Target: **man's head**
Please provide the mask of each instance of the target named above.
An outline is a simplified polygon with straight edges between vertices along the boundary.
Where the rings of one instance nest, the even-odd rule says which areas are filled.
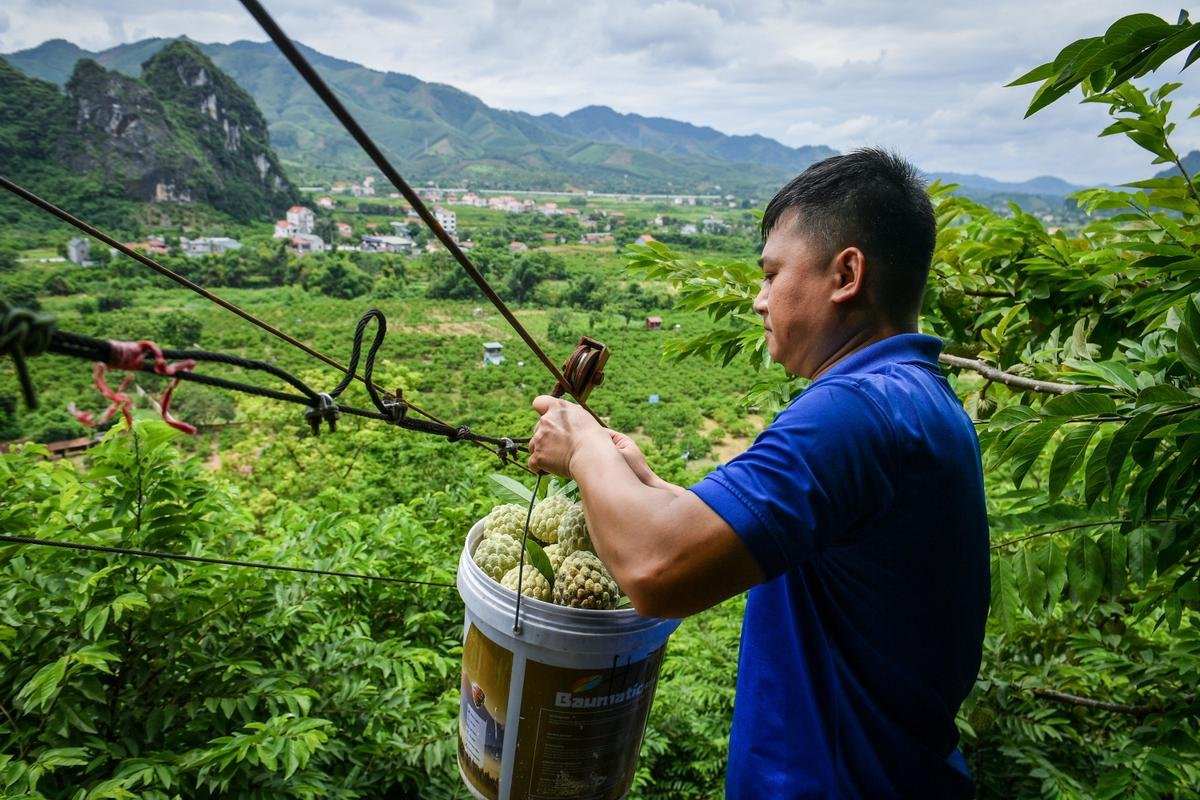
[[[811,376],[823,370],[848,342],[915,330],[937,231],[930,201],[914,168],[899,157],[880,150],[866,149],[816,162],[779,191],[767,206],[762,223],[764,284],[754,307],[764,318],[771,355],[796,374]]]

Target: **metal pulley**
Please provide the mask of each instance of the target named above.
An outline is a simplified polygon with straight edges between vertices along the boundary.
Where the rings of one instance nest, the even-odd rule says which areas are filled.
[[[580,340],[574,352],[564,364],[562,369],[563,381],[557,382],[551,393],[553,397],[559,397],[568,392],[580,403],[584,403],[593,388],[603,383],[603,371],[610,353],[605,344],[584,335]]]

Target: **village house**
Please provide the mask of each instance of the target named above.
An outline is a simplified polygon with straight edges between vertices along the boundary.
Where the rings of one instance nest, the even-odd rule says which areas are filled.
[[[701,228],[704,233],[722,234],[727,232],[727,227],[723,220],[710,216],[705,218],[701,222]]]
[[[680,233],[683,235],[695,235],[698,233],[698,229],[696,225],[691,223],[686,223],[680,227]]]
[[[334,200],[328,196],[322,196],[316,200],[316,203],[319,207],[327,209],[332,209],[336,206]]]
[[[350,224],[343,222],[338,222],[334,223],[337,234],[341,237],[348,238],[353,236],[353,229]]]
[[[508,246],[509,252],[527,252],[529,248],[525,243],[518,241],[512,241]]]
[[[169,250],[165,242],[164,236],[153,235],[147,237],[145,241],[124,243],[125,246],[134,250],[139,250],[149,255],[163,255],[168,254]]]
[[[475,207],[487,207],[488,201],[477,194],[473,192],[467,192],[460,197],[458,204]]]
[[[70,239],[67,245],[67,257],[70,262],[79,265],[88,265],[92,263],[90,260],[90,243],[88,239],[78,237]]]
[[[654,237],[649,234],[642,234],[636,239],[636,244],[641,245],[645,245],[650,242],[656,241]]]
[[[303,206],[292,206],[286,213],[286,219],[276,221],[273,238],[290,238],[300,234],[311,234],[315,223],[315,217],[313,211]]]
[[[394,236],[363,236],[359,249],[363,252],[410,253],[414,250],[415,246],[413,239],[407,236],[392,235]]]
[[[437,205],[434,212],[435,219],[448,234],[457,241],[457,217],[456,213]]]
[[[500,196],[488,199],[487,206],[492,209],[499,210],[509,213],[523,213],[527,210],[525,204],[514,197],[507,195]]]
[[[599,233],[585,233],[580,241],[585,244],[605,244],[614,242],[614,237],[609,233]]]
[[[194,239],[180,237],[180,248],[187,257],[196,257],[223,254],[228,251],[241,248],[242,244],[236,240],[228,237],[201,237]]]
[[[324,241],[319,236],[309,233],[298,233],[292,237],[291,244],[297,255],[302,255],[323,252],[326,248]]]

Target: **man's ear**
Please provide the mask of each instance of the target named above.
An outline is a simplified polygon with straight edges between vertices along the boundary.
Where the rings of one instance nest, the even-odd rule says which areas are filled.
[[[862,251],[856,247],[849,247],[842,250],[835,255],[832,265],[835,282],[835,287],[830,299],[837,304],[849,301],[865,293],[864,285],[866,274],[866,259]]]

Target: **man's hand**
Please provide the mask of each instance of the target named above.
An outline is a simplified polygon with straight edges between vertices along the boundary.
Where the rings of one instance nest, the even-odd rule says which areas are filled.
[[[587,412],[577,405],[548,395],[541,395],[534,399],[532,406],[541,417],[536,426],[529,444],[528,466],[535,471],[547,472],[566,477],[572,477],[571,460],[588,447],[598,446],[611,448],[615,446],[608,430],[599,425]]]

